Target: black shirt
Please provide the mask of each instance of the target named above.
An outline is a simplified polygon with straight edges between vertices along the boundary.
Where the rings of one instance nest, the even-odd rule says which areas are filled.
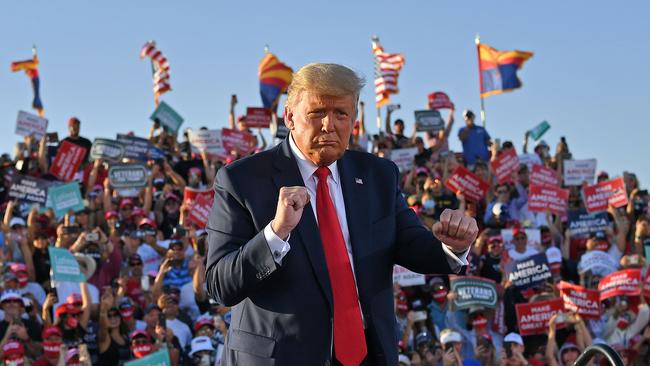
[[[494,258],[494,257],[488,254],[485,254],[480,257],[479,274],[481,276],[493,280],[497,283],[501,282],[503,274],[502,275],[500,263],[501,257]]]
[[[36,283],[42,284],[50,280],[50,272],[51,264],[48,251],[47,250],[35,249],[33,256],[33,260],[35,269]]]

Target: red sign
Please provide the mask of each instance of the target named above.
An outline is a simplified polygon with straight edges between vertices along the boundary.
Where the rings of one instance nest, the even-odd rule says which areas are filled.
[[[214,196],[214,189],[198,189],[189,187],[185,187],[183,194],[183,205],[190,209],[194,204],[197,199],[202,196],[212,199]]]
[[[511,148],[510,149],[506,149],[494,160],[490,164],[493,172],[496,176],[499,183],[502,183],[512,181],[512,174],[518,170],[520,163],[515,150]]]
[[[246,115],[246,127],[251,128],[269,128],[271,122],[272,114],[270,109],[258,107],[248,107]]]
[[[627,269],[612,273],[602,278],[598,286],[598,290],[600,291],[600,300],[602,301],[611,297],[624,295],[631,296],[636,296],[640,295],[641,269]]]
[[[531,185],[550,186],[559,186],[560,183],[557,172],[554,170],[538,164],[533,164],[529,177]]]
[[[204,229],[206,225],[209,218],[213,203],[214,199],[213,197],[209,197],[204,195],[200,195],[194,202],[189,212],[188,217],[192,223],[194,223],[199,229]]]
[[[242,155],[247,155],[252,152],[255,148],[255,140],[253,135],[249,133],[232,129],[222,128],[222,144],[225,150],[228,155],[234,151]]]
[[[532,212],[545,212],[548,210],[552,213],[558,215],[562,215],[566,213],[568,204],[569,190],[558,188],[560,187],[531,185],[529,186],[528,209]]]
[[[67,141],[63,141],[59,147],[57,154],[54,159],[50,168],[50,173],[63,181],[70,181],[79,169],[82,162],[85,156],[87,149]]]
[[[446,187],[455,193],[460,192],[469,200],[476,201],[480,201],[485,195],[490,185],[464,167],[459,165],[454,171],[454,173],[449,177],[445,183]]]
[[[596,185],[588,186],[583,188],[583,194],[585,201],[585,205],[588,212],[606,211],[608,209],[608,205],[610,204],[617,208],[627,205],[628,201],[623,178],[620,177],[615,179],[595,184]]]
[[[564,309],[571,312],[576,312],[582,317],[586,319],[596,320],[600,319],[601,314],[600,299],[600,293],[598,290],[588,289],[584,287],[561,281],[558,286],[560,290],[560,295],[563,301]]]
[[[564,307],[563,300],[559,298],[551,300],[529,303],[516,304],[516,310],[519,333],[522,336],[547,333],[549,328],[548,324],[551,317],[555,314],[563,311]],[[565,324],[564,322],[559,322],[556,325],[556,329],[564,328]]]
[[[648,271],[648,272],[643,285],[643,294],[649,302],[650,300],[650,271]]]
[[[428,95],[429,107],[431,109],[454,109],[454,104],[450,100],[449,96],[443,92],[433,92]]]

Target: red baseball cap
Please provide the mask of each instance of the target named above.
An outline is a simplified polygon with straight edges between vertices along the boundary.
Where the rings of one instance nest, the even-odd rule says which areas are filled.
[[[121,200],[119,207],[122,208],[125,206],[129,205],[133,207],[134,205],[134,201],[130,198],[125,198]]]
[[[141,227],[145,225],[148,225],[154,228],[155,229],[157,228],[157,224],[152,220],[148,218],[144,218],[138,222],[138,227]]]
[[[13,263],[12,265],[11,263],[10,270],[15,274],[17,274],[19,272],[27,272],[27,268],[25,264],[23,263]]]
[[[131,214],[131,217],[134,217],[139,216],[144,217],[145,215],[145,213],[143,209],[139,207],[134,207]]]
[[[50,337],[53,336],[58,336],[62,338],[63,334],[60,328],[56,326],[52,325],[45,327],[42,332],[42,336],[43,340],[45,340]]]
[[[106,221],[112,218],[119,218],[119,214],[115,211],[107,211],[104,216]]]
[[[65,303],[67,304],[63,304],[58,307],[55,313],[56,317],[60,317],[65,314],[78,314],[82,311],[75,306],[76,305]]]
[[[3,347],[3,352],[5,360],[6,359],[10,356],[18,355],[19,356],[24,356],[24,348],[23,346],[20,342],[12,340],[6,343]]]
[[[514,228],[513,226],[513,232],[512,234],[513,238],[520,234],[522,234],[526,235],[526,233],[524,229],[519,226],[515,226]]]
[[[211,328],[215,328],[215,326],[212,318],[204,317],[197,320],[194,326],[194,331],[196,332],[201,328],[207,325],[213,327]]]
[[[76,305],[81,305],[83,304],[83,300],[81,295],[77,293],[73,293],[66,298],[66,302],[67,304]]]
[[[134,330],[130,335],[130,339],[132,340],[136,338],[137,337],[144,337],[150,340],[151,338],[149,334],[149,333],[144,330]]]

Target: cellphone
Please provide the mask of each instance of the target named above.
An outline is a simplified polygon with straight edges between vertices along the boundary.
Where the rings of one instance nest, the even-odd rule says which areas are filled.
[[[49,143],[55,143],[59,142],[58,132],[52,132],[46,134],[46,142]]]
[[[512,343],[510,342],[505,342],[504,344],[504,348],[508,359],[512,357]]]
[[[200,256],[205,256],[206,254],[206,245],[205,241],[206,239],[205,237],[201,237],[197,239],[197,251]]]
[[[454,350],[453,349],[454,346],[452,342],[450,342],[443,345],[443,350],[446,352],[450,350]]]
[[[556,319],[556,323],[562,323],[566,321],[566,315],[562,312],[558,312],[557,315]]]
[[[23,325],[23,323],[21,317],[18,315],[14,315],[12,319],[12,323],[15,325]]]
[[[424,321],[427,319],[427,315],[426,311],[416,311],[414,317],[414,321],[418,322],[419,321]]]
[[[99,239],[99,234],[95,232],[90,232],[85,235],[85,237],[86,241],[91,242],[97,242]]]
[[[166,318],[163,312],[159,312],[159,316],[158,323],[162,328],[167,328],[166,325]]]

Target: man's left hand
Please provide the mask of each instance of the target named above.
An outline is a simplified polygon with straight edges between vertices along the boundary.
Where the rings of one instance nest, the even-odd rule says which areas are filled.
[[[440,216],[440,220],[433,225],[432,230],[433,234],[443,243],[449,247],[453,251],[458,253],[466,251],[476,239],[479,231],[475,218],[468,217],[460,210],[445,209]]]

